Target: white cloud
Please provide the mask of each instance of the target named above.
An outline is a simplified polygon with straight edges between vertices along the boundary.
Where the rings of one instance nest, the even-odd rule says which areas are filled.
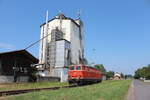
[[[15,49],[17,48],[13,45],[5,43],[0,43],[0,49],[5,49],[10,50]]]

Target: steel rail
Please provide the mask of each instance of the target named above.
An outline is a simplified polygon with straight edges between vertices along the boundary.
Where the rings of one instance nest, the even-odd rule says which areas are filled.
[[[14,95],[21,94],[25,93],[34,92],[45,90],[57,90],[61,88],[73,88],[78,86],[76,85],[70,85],[70,86],[56,87],[44,88],[40,88],[28,89],[14,90],[4,91],[0,91],[0,97],[5,96]]]

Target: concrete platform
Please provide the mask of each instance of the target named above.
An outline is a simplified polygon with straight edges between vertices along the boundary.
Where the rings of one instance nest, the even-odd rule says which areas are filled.
[[[47,81],[52,82],[60,82],[60,78],[58,77],[45,76],[43,77],[39,77],[37,78],[37,82]]]

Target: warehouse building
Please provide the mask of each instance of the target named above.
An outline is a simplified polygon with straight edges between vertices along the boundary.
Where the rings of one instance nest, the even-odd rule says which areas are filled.
[[[44,72],[45,76],[53,76],[60,77],[62,82],[65,81],[67,81],[68,76],[67,75],[68,70],[67,69],[68,65],[77,64],[83,64],[84,62],[84,56],[83,37],[83,24],[80,18],[76,19],[73,19],[65,16],[64,14],[60,13],[52,19],[48,21],[40,26],[41,30],[41,37],[40,35],[41,42],[40,40],[39,64],[38,69]]]
[[[24,50],[16,50],[18,51],[13,51],[0,53],[0,83],[16,82],[28,82],[30,76],[33,71],[32,66],[31,68],[31,64],[33,64],[38,63],[38,59],[31,55],[28,51]]]

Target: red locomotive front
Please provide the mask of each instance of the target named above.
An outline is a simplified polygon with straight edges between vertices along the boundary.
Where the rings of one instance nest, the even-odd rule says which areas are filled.
[[[68,69],[68,80],[70,84],[75,83],[79,84],[79,85],[83,84],[87,84],[101,82],[102,78],[102,74],[101,71],[95,68],[81,65],[71,65],[73,66],[69,66]]]

